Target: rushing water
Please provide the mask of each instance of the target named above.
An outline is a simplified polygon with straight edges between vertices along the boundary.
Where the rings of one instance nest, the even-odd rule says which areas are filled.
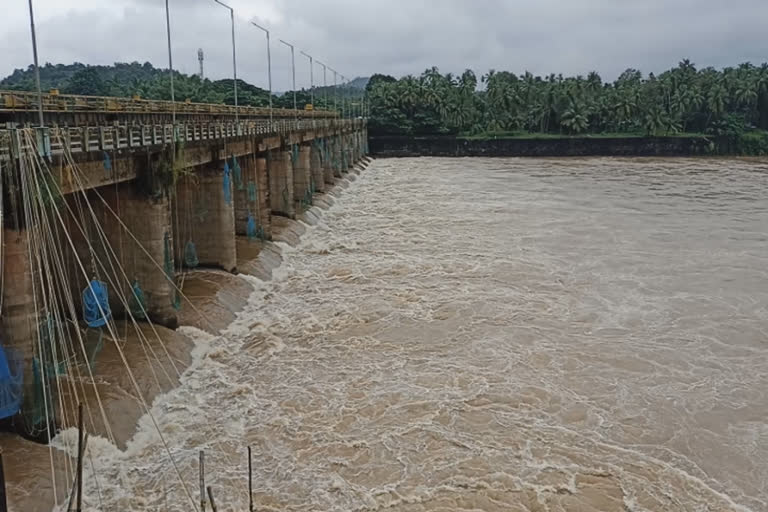
[[[252,445],[256,510],[331,511],[379,510],[428,511],[685,511],[768,511],[768,165],[755,161],[722,160],[538,159],[396,159],[377,161],[357,179],[294,248],[283,247],[284,262],[270,283],[250,279],[255,290],[244,310],[221,338],[186,328],[198,341],[194,363],[179,388],[155,402],[154,412],[191,493],[197,499],[197,449],[206,449],[206,473],[220,510],[248,510],[245,445]],[[96,483],[106,510],[192,510],[156,434],[145,416],[136,436],[122,452],[94,438],[89,446],[98,457],[98,480],[90,474],[87,502],[98,510]]]

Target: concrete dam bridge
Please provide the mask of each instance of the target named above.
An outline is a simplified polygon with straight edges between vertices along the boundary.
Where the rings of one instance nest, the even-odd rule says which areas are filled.
[[[42,98],[45,126],[38,126],[38,94],[0,91],[0,155],[2,231],[2,306],[0,316],[0,418],[6,429],[46,442],[61,428],[77,427],[76,403],[98,391],[60,389],[63,376],[77,372],[86,382],[98,350],[91,349],[95,338],[99,344],[120,338],[114,319],[126,319],[127,324],[153,324],[176,328],[180,308],[187,307],[180,276],[199,266],[237,273],[238,247],[244,241],[259,243],[272,239],[275,216],[295,219],[312,204],[315,194],[322,193],[367,157],[367,124],[364,118],[346,119],[331,111],[301,111],[143,100],[45,94]],[[101,416],[102,429],[109,423],[103,410],[89,413],[91,419]]]

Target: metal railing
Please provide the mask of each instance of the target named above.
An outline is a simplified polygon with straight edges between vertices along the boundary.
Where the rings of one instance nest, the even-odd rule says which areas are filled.
[[[133,124],[79,127],[56,127],[46,128],[46,137],[50,142],[50,155],[62,154],[67,147],[73,153],[85,153],[95,151],[109,151],[154,146],[179,142],[191,142],[226,139],[247,136],[251,137],[258,136],[265,138],[272,136],[283,136],[296,132],[333,129],[350,130],[363,128],[365,121],[357,119],[326,119],[322,120],[277,120],[270,124],[268,121],[241,121],[237,123],[225,121],[211,122],[184,122],[176,124],[176,134],[174,138],[174,126],[169,124],[137,125]],[[12,145],[19,139],[13,135],[15,130],[0,129],[0,161],[10,160],[14,153]],[[30,148],[20,147],[15,151],[24,151]]]
[[[73,113],[84,112],[142,114],[171,114],[175,108],[176,115],[236,115],[243,117],[258,117],[269,118],[270,108],[244,106],[236,107],[231,105],[165,101],[142,99],[138,97],[127,98],[52,94],[43,94],[42,100],[44,113]],[[15,112],[36,111],[38,107],[37,93],[24,91],[0,91],[0,112]],[[299,115],[311,118],[337,118],[338,112],[322,110],[301,111]],[[296,118],[296,112],[292,109],[272,109],[273,118]]]

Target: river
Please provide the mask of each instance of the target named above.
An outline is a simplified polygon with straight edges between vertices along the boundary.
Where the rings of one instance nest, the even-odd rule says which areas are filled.
[[[284,261],[268,282],[242,276],[254,292],[221,337],[186,326],[179,331],[196,341],[191,363],[178,388],[155,400],[153,411],[193,500],[197,501],[197,449],[206,450],[206,475],[220,510],[248,510],[246,445],[253,448],[254,497],[256,510],[327,511],[767,511],[768,499],[768,163],[757,160],[673,159],[396,159],[375,161],[305,233],[296,247],[278,243]],[[193,510],[157,434],[146,416],[123,451],[96,437],[90,441],[98,476],[87,472],[87,510]],[[74,438],[70,430],[59,438],[59,445]]]

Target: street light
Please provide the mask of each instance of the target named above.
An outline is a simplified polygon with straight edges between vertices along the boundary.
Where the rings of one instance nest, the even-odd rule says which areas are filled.
[[[33,0],[29,0],[29,9],[31,33],[32,42],[35,73],[36,85],[38,96],[38,110],[39,122],[41,129],[44,125],[42,92],[41,88],[39,67],[36,37],[36,34],[32,1]]]
[[[260,29],[265,32],[266,36],[267,49],[268,69],[269,98],[270,131],[272,129],[273,119],[273,111],[272,88],[271,58],[270,39],[270,31],[263,27],[252,21],[251,23],[256,27]]]
[[[337,82],[337,77],[338,73],[334,69],[330,68],[334,75],[334,110],[338,112],[337,101],[338,101]]]
[[[295,65],[295,53],[293,45],[281,39],[280,40],[281,43],[287,46],[291,49],[292,74],[293,99],[295,119],[298,120],[298,113],[296,95]]]
[[[346,106],[347,101],[346,100],[346,95],[343,91],[347,88],[343,85],[345,84],[347,79],[344,75],[341,75],[342,83],[342,117],[344,118],[348,113]]]
[[[313,57],[305,52],[300,50],[300,53],[309,59],[310,69],[310,85],[311,99],[311,103],[314,110],[314,90],[313,67]]]
[[[170,86],[172,109],[173,138],[174,144],[176,141],[176,113],[175,100],[174,77],[171,43],[170,18],[169,7],[169,0],[165,0],[167,36],[167,38],[170,79]]]
[[[234,79],[234,92],[235,112],[236,124],[238,121],[238,102],[237,79],[236,52],[235,36],[234,13],[234,9],[226,4],[219,0],[213,0],[218,4],[226,8],[230,11],[231,20],[232,42],[233,59]]]
[[[301,54],[305,56],[309,59],[310,69],[310,93],[311,97],[310,101],[312,108],[311,114],[313,126],[314,126],[314,118],[315,114],[314,113],[315,109],[314,100],[314,94],[313,61],[313,57],[305,52],[304,51],[300,51]]]
[[[324,107],[327,108],[327,66],[323,63],[319,61],[316,62],[323,67],[324,71],[323,75],[324,91],[323,89],[324,97]]]

